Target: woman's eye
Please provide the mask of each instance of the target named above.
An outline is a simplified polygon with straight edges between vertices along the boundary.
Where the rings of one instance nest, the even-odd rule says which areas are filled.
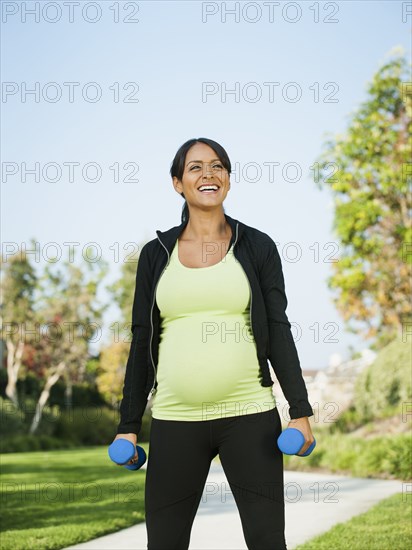
[[[221,164],[217,163],[218,164],[213,165],[213,168],[216,168],[223,169],[223,166]],[[194,169],[200,168],[200,166],[198,165],[193,165],[190,169],[191,172]]]

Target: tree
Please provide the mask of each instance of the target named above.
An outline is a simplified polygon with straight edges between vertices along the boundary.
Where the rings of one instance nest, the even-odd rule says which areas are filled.
[[[124,365],[126,364],[130,345],[122,341],[120,342],[115,342],[101,350],[99,370],[96,381],[99,392],[104,398],[109,403],[114,407],[122,397],[122,391],[125,373]]]
[[[120,310],[120,319],[122,323],[131,323],[133,299],[135,287],[135,283],[138,261],[125,260],[124,257],[121,269],[121,277],[112,284],[107,286],[106,288],[111,295],[114,301],[118,306]],[[140,251],[143,247],[143,244],[138,247]]]
[[[100,392],[108,402],[111,402],[113,406],[121,400],[124,380],[125,370],[132,338],[131,327],[133,300],[137,267],[137,261],[124,261],[121,270],[121,277],[112,284],[107,286],[106,288],[120,309],[120,322],[115,324],[120,327],[119,334],[119,341],[114,342],[102,349],[100,357],[99,371],[96,380],[97,386]],[[141,250],[143,244],[138,248]]]
[[[39,321],[41,329],[41,337],[37,349],[42,358],[44,385],[37,403],[34,416],[30,428],[30,433],[34,433],[39,425],[44,407],[49,397],[52,386],[63,376],[67,386],[71,387],[71,382],[81,382],[85,374],[87,361],[89,357],[88,345],[90,340],[98,331],[103,312],[108,306],[100,306],[97,302],[96,297],[99,284],[107,272],[107,264],[101,260],[95,263],[86,262],[88,276],[86,276],[83,269],[65,261],[62,270],[52,270],[50,266],[46,265],[44,273],[39,279],[39,298],[37,302],[36,315]]]
[[[25,251],[12,254],[11,257],[1,256],[2,278],[0,284],[0,317],[1,337],[5,344],[7,352],[6,360],[8,380],[5,392],[8,398],[18,407],[19,401],[16,389],[18,377],[22,367],[25,345],[35,338],[34,292],[37,284],[37,277]],[[33,240],[31,244],[34,249],[35,245]]]
[[[380,68],[368,85],[368,97],[353,115],[346,133],[326,141],[323,152],[319,157],[319,187],[325,184],[332,190],[335,204],[335,215],[333,227],[343,249],[340,260],[332,264],[333,275],[328,279],[328,286],[337,292],[334,302],[345,321],[349,330],[360,332],[367,338],[375,338],[372,348],[379,349],[395,338],[405,323],[410,323],[412,316],[410,297],[412,247],[411,208],[411,184],[412,168],[411,157],[412,85],[407,63],[403,57],[396,56]],[[360,325],[355,328],[349,324],[349,320],[357,320]]]

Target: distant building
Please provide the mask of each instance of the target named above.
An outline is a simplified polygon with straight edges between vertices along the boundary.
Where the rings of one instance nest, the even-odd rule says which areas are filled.
[[[308,392],[309,400],[314,410],[315,422],[332,422],[336,421],[339,414],[349,406],[353,397],[355,382],[359,374],[375,360],[377,354],[373,351],[368,349],[364,349],[358,358],[345,361],[344,362],[338,354],[331,355],[328,367],[323,369],[302,369],[302,373],[305,381]],[[287,403],[279,384],[276,378],[274,380],[273,391],[277,402],[280,407],[284,407]],[[284,414],[283,419],[288,420]]]

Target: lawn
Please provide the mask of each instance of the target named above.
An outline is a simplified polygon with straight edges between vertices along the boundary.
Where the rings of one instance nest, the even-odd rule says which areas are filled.
[[[0,455],[2,487],[2,507],[1,546],[2,550],[20,550],[24,549],[41,550],[58,549],[95,538],[144,521],[144,500],[145,470],[131,471],[111,463],[106,446],[69,450],[47,451],[5,454]],[[148,452],[148,444],[139,444]]]
[[[106,446],[67,450],[6,454],[0,455],[2,477],[2,521],[1,550],[44,550],[59,549],[125,528],[145,520],[144,503],[145,470],[131,471],[110,462]],[[365,513],[343,524],[336,525],[328,532],[300,546],[295,550],[379,550],[391,548],[402,550],[411,547],[411,530],[412,497],[399,494],[382,501]],[[140,443],[147,453],[149,444]]]
[[[324,534],[319,536],[304,544],[299,546],[294,550],[386,550],[391,549],[406,550],[412,547],[412,496],[399,493],[381,501],[368,511],[344,523],[338,524]]]

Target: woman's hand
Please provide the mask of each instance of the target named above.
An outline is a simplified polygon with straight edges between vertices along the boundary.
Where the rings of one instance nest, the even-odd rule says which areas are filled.
[[[302,432],[305,439],[305,442],[303,446],[298,455],[303,455],[312,443],[313,443],[314,439],[309,421],[309,418],[306,416],[299,418],[290,420],[289,425],[288,423],[288,428],[295,428]]]
[[[130,460],[127,464],[127,465],[131,465],[137,462],[138,458],[138,455],[136,447],[137,441],[137,435],[134,433],[128,433],[124,434],[117,434],[113,442],[117,440],[118,439],[125,439],[131,442],[136,450],[134,458]],[[123,465],[117,464],[120,466],[125,466]]]

